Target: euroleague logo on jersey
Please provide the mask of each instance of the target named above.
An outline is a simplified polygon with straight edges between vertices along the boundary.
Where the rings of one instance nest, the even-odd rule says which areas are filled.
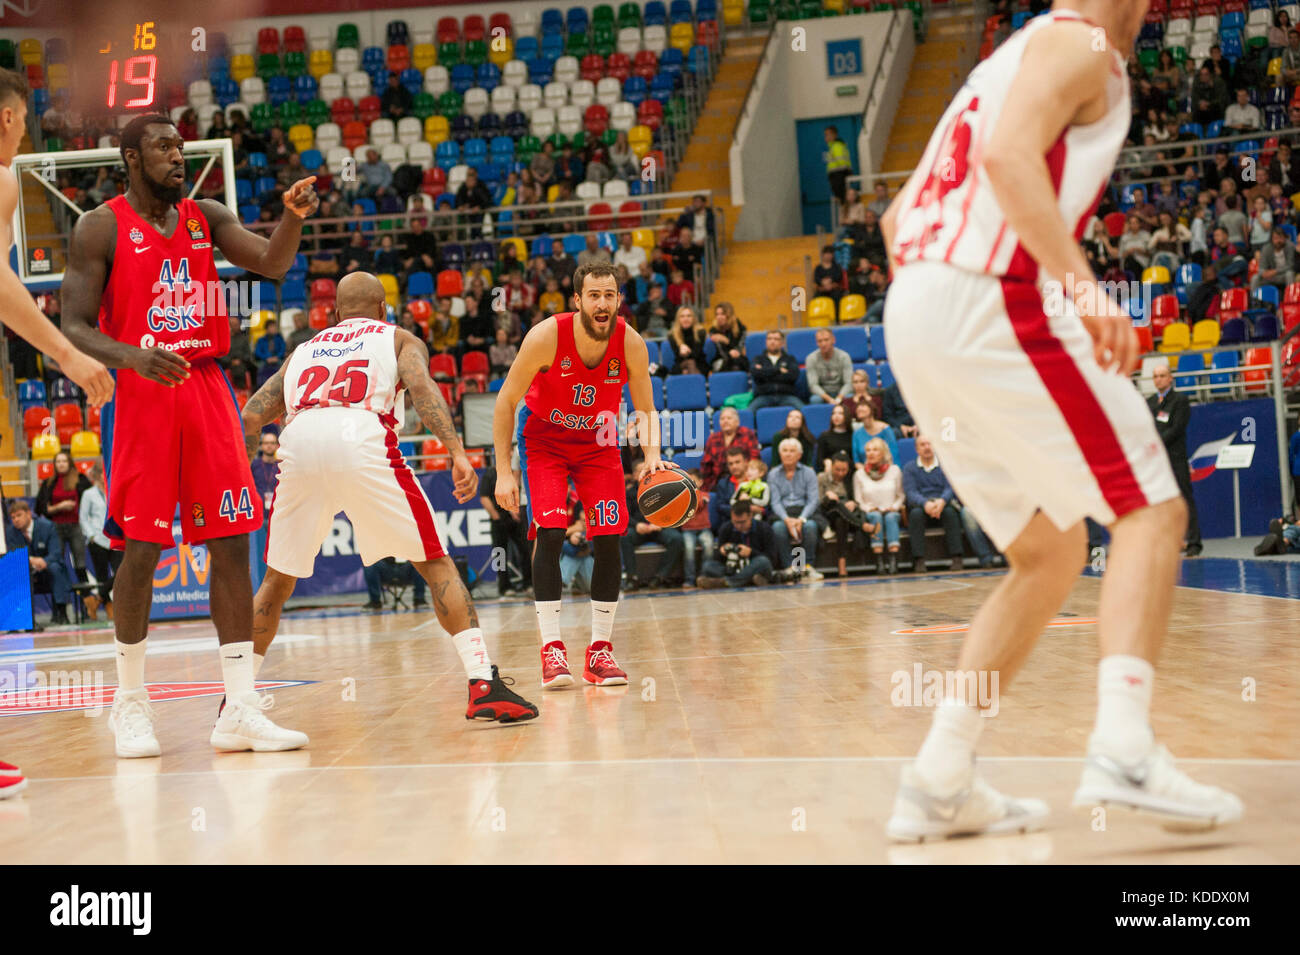
[[[192,507],[192,522],[195,528],[200,528],[205,526],[205,512],[202,504],[195,502]]]
[[[620,372],[621,366],[618,358],[610,358],[607,364],[606,379],[605,384],[618,383],[620,379]]]
[[[192,242],[192,248],[198,249],[211,248],[210,243],[200,241],[206,239],[200,220],[192,217],[186,220],[186,227],[190,235]]]

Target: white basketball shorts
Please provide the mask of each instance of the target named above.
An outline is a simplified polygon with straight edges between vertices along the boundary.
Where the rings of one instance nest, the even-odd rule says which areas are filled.
[[[268,521],[266,564],[274,570],[299,579],[312,576],[316,556],[337,512],[344,512],[352,524],[355,545],[365,566],[390,556],[406,561],[432,560],[444,556],[429,500],[400,453],[397,433],[372,412],[349,408],[322,408],[298,413],[281,435],[279,476]]]
[[[1177,497],[1180,493],[1149,409],[1129,378],[1103,371],[1094,358],[1094,343],[1076,313],[1046,316],[1040,291],[1032,284],[968,272],[941,263],[917,262],[899,270],[889,290],[884,316],[888,359],[905,402],[922,433],[929,436],[949,482],[1001,551],[1007,549],[1039,509],[1062,531],[1088,516],[1106,526],[1133,510]]]

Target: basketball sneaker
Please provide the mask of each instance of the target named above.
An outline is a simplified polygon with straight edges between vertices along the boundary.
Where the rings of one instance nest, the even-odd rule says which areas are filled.
[[[161,748],[154,731],[152,710],[146,689],[124,691],[119,689],[115,694],[109,718],[109,725],[115,735],[116,755],[120,758],[143,758],[161,756]]]
[[[282,728],[268,718],[264,711],[274,707],[274,698],[268,694],[260,694],[254,691],[235,699],[229,699],[214,726],[210,739],[211,745],[219,751],[239,751],[272,752],[298,749],[308,745],[307,734]]]
[[[469,701],[466,713],[466,720],[479,719],[493,720],[503,723],[510,723],[534,719],[539,715],[538,707],[519,696],[509,688],[514,683],[513,679],[500,677],[497,666],[493,664],[491,680],[469,680]]]
[[[1240,821],[1243,814],[1243,803],[1237,796],[1225,790],[1196,782],[1175,767],[1173,757],[1163,745],[1156,744],[1142,761],[1127,766],[1110,757],[1094,752],[1089,754],[1073,804],[1074,808],[1088,810],[1098,805],[1159,819],[1167,830],[1187,832],[1203,831]]]
[[[618,666],[612,653],[612,645],[607,641],[598,641],[587,647],[583,677],[588,684],[600,686],[626,685],[628,682],[626,673]]]
[[[16,765],[8,763],[0,759],[0,776],[22,776],[20,768]]]
[[[912,842],[966,835],[1022,833],[1041,829],[1049,813],[1048,805],[1041,800],[1014,798],[1001,794],[972,772],[967,783],[949,796],[936,795],[911,764],[904,767],[892,815],[886,826],[886,834],[895,841]]]
[[[14,774],[12,775],[0,775],[0,800],[15,797],[27,787],[27,780],[20,775]]]
[[[541,652],[543,680],[542,685],[544,689],[556,689],[572,685],[573,679],[568,666],[566,649],[563,643],[559,641],[553,641],[542,647]]]

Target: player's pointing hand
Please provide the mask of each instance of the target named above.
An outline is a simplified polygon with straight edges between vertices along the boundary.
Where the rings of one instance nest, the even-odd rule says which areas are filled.
[[[286,209],[292,212],[300,218],[307,218],[315,212],[319,204],[319,198],[313,186],[317,176],[312,176],[299,180],[283,193],[283,200]]]

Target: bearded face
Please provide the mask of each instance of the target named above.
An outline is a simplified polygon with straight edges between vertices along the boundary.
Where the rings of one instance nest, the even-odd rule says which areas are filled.
[[[578,316],[585,333],[592,339],[598,341],[608,341],[615,322],[619,306],[619,293],[616,279],[611,276],[585,276],[582,292],[577,296]]]

